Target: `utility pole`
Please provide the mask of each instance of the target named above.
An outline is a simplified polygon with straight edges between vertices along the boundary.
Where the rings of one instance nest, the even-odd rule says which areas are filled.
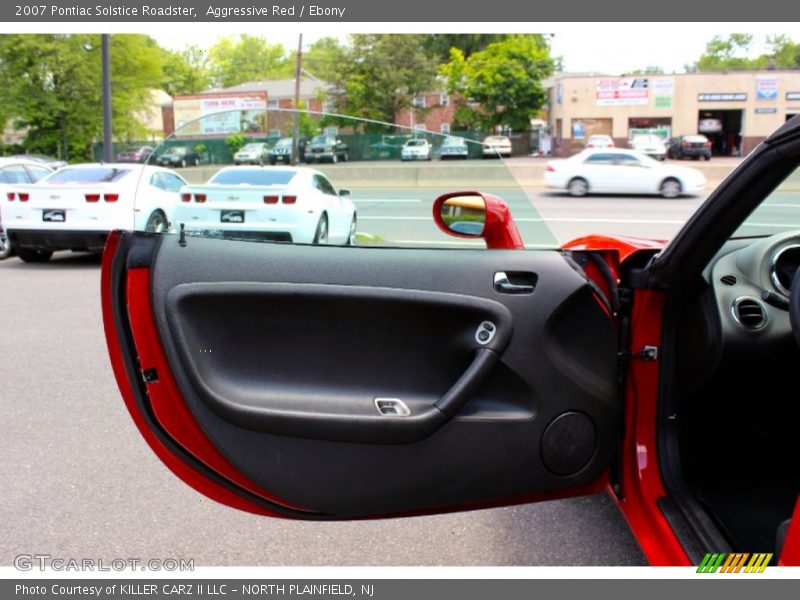
[[[111,77],[110,54],[110,34],[101,34],[101,41],[102,67],[102,95],[103,117],[103,162],[112,162],[113,158],[112,137],[112,118],[111,95]]]
[[[299,34],[296,58],[295,76],[294,115],[294,124],[292,150],[292,164],[295,165],[299,163],[299,134],[300,114],[299,109],[301,85],[302,57],[302,32]]]

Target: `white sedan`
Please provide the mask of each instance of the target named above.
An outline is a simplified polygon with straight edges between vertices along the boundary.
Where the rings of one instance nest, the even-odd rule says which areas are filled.
[[[108,234],[115,229],[161,232],[167,231],[175,208],[179,201],[178,191],[186,184],[185,180],[169,169],[128,163],[95,163],[66,166],[31,185],[16,185],[8,192],[7,201],[3,208],[3,217],[8,236],[21,259],[27,262],[42,262],[48,260],[54,251],[64,249],[77,250],[102,251]]]
[[[432,149],[431,144],[425,139],[418,138],[408,140],[401,149],[401,160],[405,161],[414,160],[431,160],[432,154]]]
[[[676,198],[683,194],[696,194],[702,191],[706,183],[705,176],[696,169],[658,162],[642,153],[632,150],[605,148],[607,149],[587,149],[567,159],[549,161],[544,174],[545,184],[551,188],[568,191],[572,196],[584,196],[589,193],[632,194],[659,194],[666,198]]]
[[[252,167],[242,166],[221,168],[205,185],[187,185],[181,191],[181,203],[175,214],[176,227],[183,225],[187,234],[235,239],[322,244],[354,245],[356,240],[356,209],[349,197],[349,189],[336,191],[328,179],[318,171],[303,167]]]
[[[507,136],[497,135],[487,136],[483,141],[483,158],[511,157],[512,153],[512,142]]]

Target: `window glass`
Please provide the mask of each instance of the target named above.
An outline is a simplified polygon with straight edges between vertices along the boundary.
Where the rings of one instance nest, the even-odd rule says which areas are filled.
[[[221,185],[260,185],[265,186],[286,185],[296,176],[296,172],[288,169],[276,169],[240,168],[234,168],[221,171],[212,178],[209,183]]]
[[[32,183],[32,179],[23,165],[11,165],[0,170],[3,175],[3,179],[6,183],[17,184],[23,184]]]
[[[50,183],[100,183],[115,182],[119,181],[131,172],[131,169],[99,166],[88,166],[86,167],[65,167],[49,176],[46,180]]]

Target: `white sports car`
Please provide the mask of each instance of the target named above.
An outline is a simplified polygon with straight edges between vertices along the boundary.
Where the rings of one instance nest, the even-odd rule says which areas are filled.
[[[632,194],[659,194],[666,198],[675,198],[683,194],[695,194],[701,192],[706,183],[705,176],[698,170],[686,167],[661,163],[640,152],[626,149],[602,148],[604,149],[587,149],[567,159],[548,161],[544,176],[546,185],[551,188],[568,191],[572,196],[584,196],[589,193]]]
[[[102,251],[108,234],[116,229],[159,232],[168,231],[175,207],[179,201],[179,191],[187,182],[170,169],[126,163],[97,163],[67,166],[30,185],[15,185],[9,192],[3,210],[3,217],[8,236],[21,259],[27,262],[42,262],[48,260],[54,251],[59,249]]]
[[[0,259],[7,258],[13,251],[3,225],[3,205],[7,203],[11,197],[11,188],[15,185],[33,183],[52,173],[52,169],[39,161],[35,161],[22,158],[0,158]]]
[[[181,202],[175,214],[175,226],[185,225],[185,231],[191,235],[202,235],[235,239],[274,241],[301,243],[354,245],[356,236],[356,209],[349,197],[349,190],[336,190],[322,173],[306,167],[259,167],[237,166],[220,169],[206,184],[185,186],[181,191]]]

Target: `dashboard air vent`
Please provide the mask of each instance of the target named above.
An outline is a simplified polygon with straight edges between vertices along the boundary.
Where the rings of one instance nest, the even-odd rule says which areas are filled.
[[[744,328],[754,330],[762,328],[767,323],[767,315],[766,310],[762,303],[753,298],[747,297],[740,297],[735,300],[732,307],[733,315],[736,321]]]
[[[725,275],[720,278],[720,282],[724,285],[728,286],[732,286],[736,284],[738,281],[737,277],[733,275],[728,274],[730,275]]]

